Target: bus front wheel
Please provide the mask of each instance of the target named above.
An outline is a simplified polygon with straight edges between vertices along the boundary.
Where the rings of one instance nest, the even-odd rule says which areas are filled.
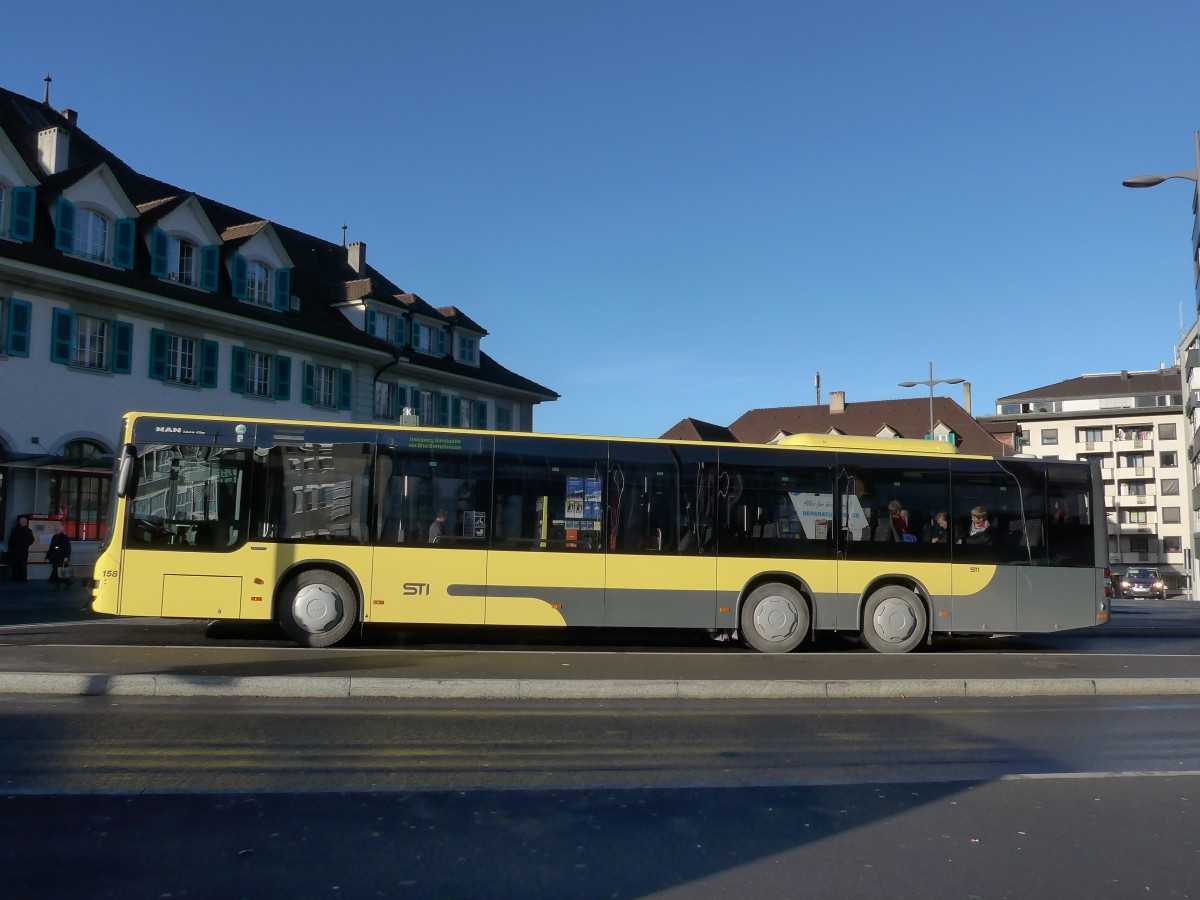
[[[928,619],[924,604],[914,591],[898,586],[888,586],[875,591],[868,599],[863,610],[862,640],[868,646],[880,653],[902,653],[911,651],[918,646],[927,633]]]
[[[788,585],[777,583],[769,583],[760,586],[750,593],[743,604],[740,615],[741,634],[748,645],[761,652],[776,653],[788,652],[800,645],[808,633],[810,620],[808,607],[801,593]]]
[[[327,647],[336,644],[347,636],[357,620],[358,602],[354,590],[346,580],[337,574],[323,570],[309,570],[296,575],[285,586],[280,597],[279,623],[286,635],[301,646],[312,647]]]

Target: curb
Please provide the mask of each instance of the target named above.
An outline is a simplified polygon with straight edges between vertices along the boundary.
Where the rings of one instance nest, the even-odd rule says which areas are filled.
[[[648,700],[729,699],[733,700],[965,698],[990,697],[1174,695],[1200,695],[1200,678],[924,679],[812,681],[714,680],[601,680],[433,679],[331,676],[192,676],[141,674],[128,675],[0,672],[0,694],[82,696],[202,697],[524,700]]]

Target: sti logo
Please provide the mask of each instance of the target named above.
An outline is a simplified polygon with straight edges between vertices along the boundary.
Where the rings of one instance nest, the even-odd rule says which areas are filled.
[[[429,583],[414,583],[410,582],[402,585],[404,596],[420,596],[429,594]]]

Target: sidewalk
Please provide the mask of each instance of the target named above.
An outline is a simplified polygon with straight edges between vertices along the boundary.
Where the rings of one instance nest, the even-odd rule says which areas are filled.
[[[19,582],[6,579],[0,581],[0,610],[82,608],[90,599],[91,589],[80,584],[79,579],[75,579],[66,587],[50,583],[45,577]]]

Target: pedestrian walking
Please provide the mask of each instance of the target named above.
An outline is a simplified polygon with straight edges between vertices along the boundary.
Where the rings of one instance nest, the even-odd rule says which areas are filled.
[[[60,569],[70,564],[71,546],[70,540],[63,531],[62,525],[58,525],[45,556],[51,565],[49,580],[57,588],[61,586],[68,587],[71,581],[70,577],[64,578],[60,576]]]
[[[11,581],[27,581],[28,553],[34,542],[34,535],[28,524],[28,519],[24,516],[20,516],[10,532],[8,539],[8,564],[11,571]]]

